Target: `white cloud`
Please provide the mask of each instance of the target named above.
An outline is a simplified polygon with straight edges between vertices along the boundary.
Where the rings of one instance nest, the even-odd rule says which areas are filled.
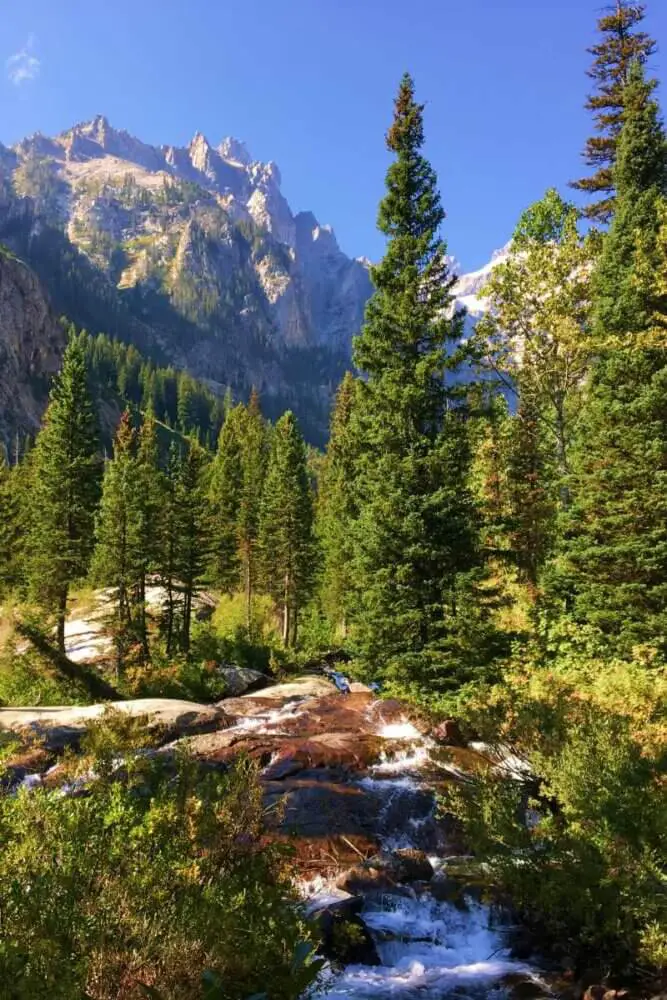
[[[18,86],[36,79],[40,72],[41,64],[34,51],[35,47],[35,37],[30,35],[25,45],[18,51],[9,57],[6,62],[6,70],[8,78],[14,85]]]

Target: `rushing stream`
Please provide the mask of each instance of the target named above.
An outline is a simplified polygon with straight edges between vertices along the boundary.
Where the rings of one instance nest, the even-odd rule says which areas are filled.
[[[373,1000],[437,1000],[450,996],[502,1000],[509,995],[509,984],[518,981],[534,981],[536,994],[549,992],[535,968],[512,958],[502,923],[496,923],[491,908],[467,898],[465,907],[436,900],[423,886],[408,887],[405,895],[390,893],[369,895],[360,914],[375,943],[381,965],[349,965],[341,972],[331,973],[318,997],[334,1000],[355,998]],[[428,766],[430,743],[405,723],[382,735],[416,739],[412,748],[375,766],[358,784],[378,795],[377,824],[383,850],[390,851],[407,848],[430,849],[435,831],[435,799],[419,774]],[[322,884],[310,892],[311,913],[336,897],[336,891]],[[435,870],[447,871],[447,857],[430,854],[429,859]]]

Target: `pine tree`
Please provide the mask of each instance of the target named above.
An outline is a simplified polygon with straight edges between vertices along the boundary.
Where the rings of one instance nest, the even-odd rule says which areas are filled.
[[[601,41],[588,50],[595,57],[588,76],[595,81],[596,92],[588,98],[586,108],[593,113],[598,134],[588,139],[583,153],[586,162],[594,171],[593,175],[572,183],[572,187],[601,198],[584,209],[585,216],[606,223],[613,215],[615,184],[614,174],[618,139],[622,128],[625,92],[633,63],[644,65],[655,51],[655,42],[644,32],[637,29],[645,16],[645,5],[622,0],[617,0],[598,21],[598,28],[602,36]],[[656,87],[656,80],[648,84],[650,91]]]
[[[139,480],[140,503],[139,510],[139,532],[141,539],[138,567],[138,591],[134,599],[138,633],[143,649],[144,660],[150,655],[146,609],[146,589],[151,575],[157,571],[160,554],[160,520],[164,499],[164,478],[160,468],[156,421],[150,408],[146,413],[139,433],[137,459],[137,472]]]
[[[640,67],[634,68],[629,82],[616,168],[617,208],[592,285],[597,332],[601,347],[590,378],[572,475],[574,502],[562,548],[560,583],[576,620],[590,623],[604,634],[607,644],[627,654],[635,643],[650,643],[667,650],[667,365],[660,316],[667,313],[664,282],[667,254],[662,235],[665,213],[665,139],[657,108],[643,79]]]
[[[179,576],[179,541],[180,519],[178,487],[182,458],[178,444],[174,440],[170,448],[164,483],[161,508],[158,523],[158,577],[165,596],[160,625],[167,655],[173,653],[178,645],[180,599]]]
[[[62,368],[54,383],[42,428],[38,435],[32,460],[33,475],[31,520],[28,545],[29,559],[28,573],[31,595],[40,606],[55,616],[58,647],[64,652],[64,630],[70,584],[86,575],[93,547],[95,510],[99,499],[101,468],[98,446],[97,418],[87,384],[87,372],[83,349],[77,341],[71,341],[65,352]]]
[[[241,441],[241,456],[242,484],[238,517],[238,538],[246,608],[246,629],[250,637],[252,617],[252,601],[257,579],[257,555],[260,507],[266,473],[268,454],[266,425],[261,412],[259,396],[253,387],[246,414]]]
[[[454,394],[445,388],[445,372],[455,362],[446,349],[461,336],[461,317],[451,314],[453,278],[439,230],[444,217],[433,170],[420,153],[423,142],[423,107],[415,102],[413,82],[407,74],[401,83],[386,144],[395,157],[387,172],[387,193],[379,208],[378,226],[388,239],[385,257],[370,273],[376,290],[368,305],[365,326],[355,345],[355,362],[368,378],[361,382],[353,421],[359,457],[354,481],[360,510],[355,526],[360,601],[355,616],[355,633],[365,660],[405,685],[431,686],[447,682],[453,668],[453,646],[461,624],[462,586],[479,563],[478,534],[474,505],[468,485],[470,458],[464,408],[456,406]]]
[[[564,575],[568,581],[575,620],[591,623],[604,634],[607,645],[628,655],[635,644],[655,644],[667,653],[667,367],[663,351],[621,349],[611,352],[594,370],[584,415],[582,431],[575,459],[574,486],[575,500],[564,544],[566,561]]]
[[[112,589],[112,598],[114,609],[112,624],[118,659],[118,671],[122,670],[132,646],[145,640],[142,633],[143,613],[137,606],[141,601],[144,566],[144,540],[143,489],[136,452],[136,434],[127,409],[121,417],[115,438],[113,458],[106,465],[102,487],[102,497],[96,525],[96,546],[92,561],[91,574],[97,582]]]
[[[353,529],[356,513],[354,482],[355,464],[357,458],[356,439],[350,427],[357,384],[351,372],[347,372],[338,390],[331,419],[330,434],[319,483],[317,507],[317,533],[323,556],[322,576],[320,588],[323,611],[334,629],[339,629],[345,637],[355,598],[355,583]]]
[[[306,449],[293,413],[288,410],[276,423],[260,511],[258,543],[261,556],[261,576],[264,589],[273,599],[280,614],[282,637],[285,646],[292,646],[296,642],[299,612],[310,594],[313,571],[313,500],[307,470]]]
[[[182,605],[180,647],[186,653],[190,651],[191,631],[194,599],[204,579],[208,557],[207,507],[205,490],[206,454],[196,442],[189,440],[180,460],[175,484],[174,497],[176,506],[178,531],[176,570]]]
[[[618,155],[614,176],[617,193],[617,208],[611,227],[604,240],[601,256],[593,277],[594,317],[596,333],[602,342],[615,335],[623,340],[630,332],[637,333],[649,329],[655,312],[666,311],[666,300],[656,285],[655,274],[659,272],[658,243],[661,224],[660,205],[667,191],[667,143],[658,105],[651,97],[651,85],[645,82],[641,67],[634,65],[626,91],[622,133],[618,142]]]
[[[239,404],[228,412],[219,436],[216,455],[211,466],[208,496],[210,512],[210,547],[211,559],[209,573],[212,584],[229,593],[237,589],[240,581],[239,537],[239,521],[243,490],[242,444],[247,422],[246,408],[243,404]]]

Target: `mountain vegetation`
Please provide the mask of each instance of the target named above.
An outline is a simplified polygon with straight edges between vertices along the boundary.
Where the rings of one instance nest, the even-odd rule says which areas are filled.
[[[602,41],[593,49],[598,93],[588,101],[598,130],[586,153],[598,172],[579,188],[605,197],[586,212],[609,226],[583,231],[579,210],[552,188],[520,216],[510,245],[482,289],[490,309],[469,337],[457,307],[437,178],[425,155],[424,110],[409,74],[401,80],[386,141],[391,160],[378,216],[386,253],[369,271],[374,289],[334,404],[326,449],[310,448],[293,409],[275,415],[258,389],[239,394],[234,376],[212,389],[120,339],[68,330],[68,342],[34,445],[9,451],[0,465],[0,597],[16,629],[0,667],[0,700],[14,704],[27,697],[79,699],[87,681],[63,655],[68,608],[89,587],[104,588],[113,650],[104,679],[123,695],[169,694],[211,696],[209,663],[233,663],[279,673],[334,652],[348,659],[349,672],[437,721],[455,716],[464,730],[494,749],[505,768],[482,768],[442,800],[488,872],[498,896],[541,933],[554,961],[615,986],[631,980],[644,997],[667,976],[667,343],[667,140],[655,87],[644,69],[654,43],[637,29],[644,7],[620,1],[600,22]],[[308,958],[310,931],[296,911],[284,853],[266,838],[256,776],[245,762],[223,776],[198,773],[189,760],[122,755],[134,736],[115,719],[83,764],[94,776],[90,794],[73,798],[0,792],[0,924],[0,983],[16,982],[10,997],[297,999],[319,970]],[[161,186],[158,201],[185,224],[178,240],[203,264],[195,271],[173,269],[149,242],[112,247],[101,233],[86,232],[85,266],[121,273],[146,265],[170,309],[211,336],[232,295],[248,296],[248,273],[236,267],[224,293],[208,266],[218,253],[273,254],[271,268],[288,264],[256,228],[233,228],[208,189],[172,181]],[[12,181],[45,212],[57,213],[63,176],[24,156]],[[128,177],[120,189],[78,190],[78,196],[114,201],[114,211],[150,213],[156,197]],[[197,621],[197,601],[211,590],[219,607],[209,622]],[[105,145],[107,124],[68,137]],[[111,778],[119,755],[129,773]],[[148,598],[151,588],[161,593],[158,614]],[[113,442],[99,431],[115,422]],[[206,170],[223,170],[211,153]]]

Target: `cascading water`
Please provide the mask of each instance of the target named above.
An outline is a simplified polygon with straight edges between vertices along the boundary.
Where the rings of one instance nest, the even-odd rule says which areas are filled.
[[[360,998],[375,1000],[434,1000],[454,994],[469,997],[503,997],[502,980],[515,973],[531,977],[535,974],[525,964],[513,961],[508,957],[501,931],[493,928],[489,908],[470,902],[466,910],[460,910],[452,904],[436,902],[428,893],[417,898],[385,896],[379,904],[367,904],[361,916],[374,938],[382,965],[378,966],[349,966],[327,986],[321,996],[333,1000]]]
[[[503,926],[494,920],[492,908],[467,898],[465,906],[437,901],[423,885],[403,886],[401,893],[369,893],[359,914],[374,940],[380,965],[350,965],[330,976],[318,995],[321,1000],[439,1000],[452,996],[501,1000],[508,996],[508,983],[512,977],[535,982],[537,994],[546,989],[535,969],[511,957]],[[433,853],[437,827],[435,797],[418,774],[429,765],[430,741],[421,738],[407,749],[375,766],[357,784],[378,797],[378,829],[383,849],[388,852],[406,848],[426,850],[435,869],[447,872],[447,858]],[[331,900],[331,886],[311,886],[310,897],[313,910]],[[384,728],[384,738],[411,739],[415,736],[411,723]],[[444,846],[440,841],[435,849],[442,852]]]

